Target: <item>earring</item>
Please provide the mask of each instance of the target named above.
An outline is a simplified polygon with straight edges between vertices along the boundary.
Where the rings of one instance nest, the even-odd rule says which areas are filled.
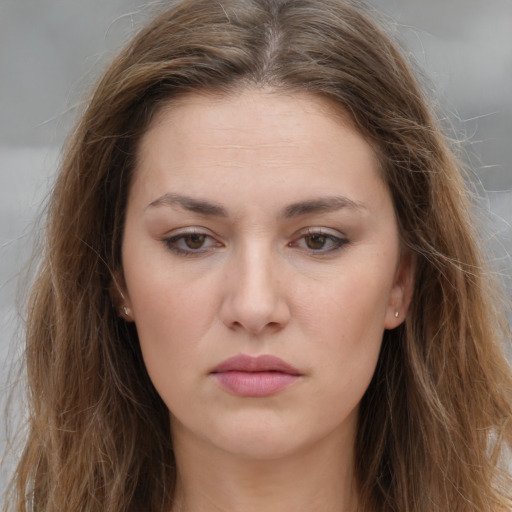
[[[124,306],[122,307],[122,311],[124,315],[124,316],[128,317],[129,315],[129,311],[128,307]]]
[[[399,313],[397,310],[394,315],[396,319],[397,318],[399,317]]]

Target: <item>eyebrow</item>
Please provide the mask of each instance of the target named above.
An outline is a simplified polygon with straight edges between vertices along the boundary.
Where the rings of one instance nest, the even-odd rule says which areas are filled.
[[[310,214],[331,212],[346,208],[354,210],[367,209],[363,203],[356,202],[344,196],[328,196],[311,199],[290,204],[283,209],[280,216],[288,219]],[[149,204],[147,208],[154,208],[164,206],[178,206],[186,210],[208,216],[225,217],[229,216],[228,212],[222,205],[205,200],[193,198],[188,196],[170,193],[166,193]]]
[[[148,208],[164,206],[173,206],[177,205],[186,210],[208,216],[227,217],[228,215],[227,210],[220,205],[204,200],[176,194],[166,193],[149,204]]]
[[[286,218],[292,218],[308,214],[320,213],[336,211],[345,208],[356,210],[366,209],[366,206],[362,203],[356,202],[344,196],[327,196],[294,203],[284,208],[282,215]]]

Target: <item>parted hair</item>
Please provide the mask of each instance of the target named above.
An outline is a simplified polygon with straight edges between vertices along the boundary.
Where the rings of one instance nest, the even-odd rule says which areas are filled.
[[[335,103],[373,147],[394,203],[402,247],[415,258],[415,285],[411,306],[403,325],[385,333],[375,375],[360,405],[355,465],[361,512],[486,512],[512,509],[510,478],[506,463],[512,441],[512,380],[503,345],[511,339],[499,299],[478,246],[470,203],[458,161],[399,47],[361,2],[340,0],[181,0],[173,2],[126,45],[99,80],[65,149],[59,173],[47,207],[46,231],[40,264],[27,307],[26,356],[28,419],[26,444],[11,485],[9,507],[18,512],[107,511],[112,512],[167,511],[172,504],[176,471],[167,409],[152,385],[142,359],[135,326],[120,319],[113,275],[121,271],[121,248],[126,202],[141,137],[158,111],[179,96],[201,91],[227,95],[247,87],[311,93]]]

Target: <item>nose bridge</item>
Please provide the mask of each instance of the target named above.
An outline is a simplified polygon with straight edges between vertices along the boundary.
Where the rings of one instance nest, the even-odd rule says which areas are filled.
[[[287,322],[289,315],[285,299],[282,292],[278,275],[279,259],[265,239],[253,239],[242,246],[233,256],[232,264],[228,270],[228,284],[224,307],[225,322],[232,327],[242,327],[253,333],[257,333],[270,326],[274,328],[282,326]]]
[[[269,304],[273,301],[275,289],[273,289],[276,283],[273,280],[273,268],[276,263],[272,261],[271,249],[267,247],[264,242],[257,242],[246,248],[240,262],[240,278],[243,285],[239,291],[242,297],[247,298],[250,303],[258,304],[262,307]]]

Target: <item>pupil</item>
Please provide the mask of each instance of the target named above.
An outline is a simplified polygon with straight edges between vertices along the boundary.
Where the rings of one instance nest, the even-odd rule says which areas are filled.
[[[185,238],[186,244],[190,249],[199,249],[204,244],[205,236],[206,235],[197,234],[193,234],[188,236]]]
[[[309,249],[321,249],[325,246],[326,236],[324,235],[308,235],[306,238],[306,243]]]

